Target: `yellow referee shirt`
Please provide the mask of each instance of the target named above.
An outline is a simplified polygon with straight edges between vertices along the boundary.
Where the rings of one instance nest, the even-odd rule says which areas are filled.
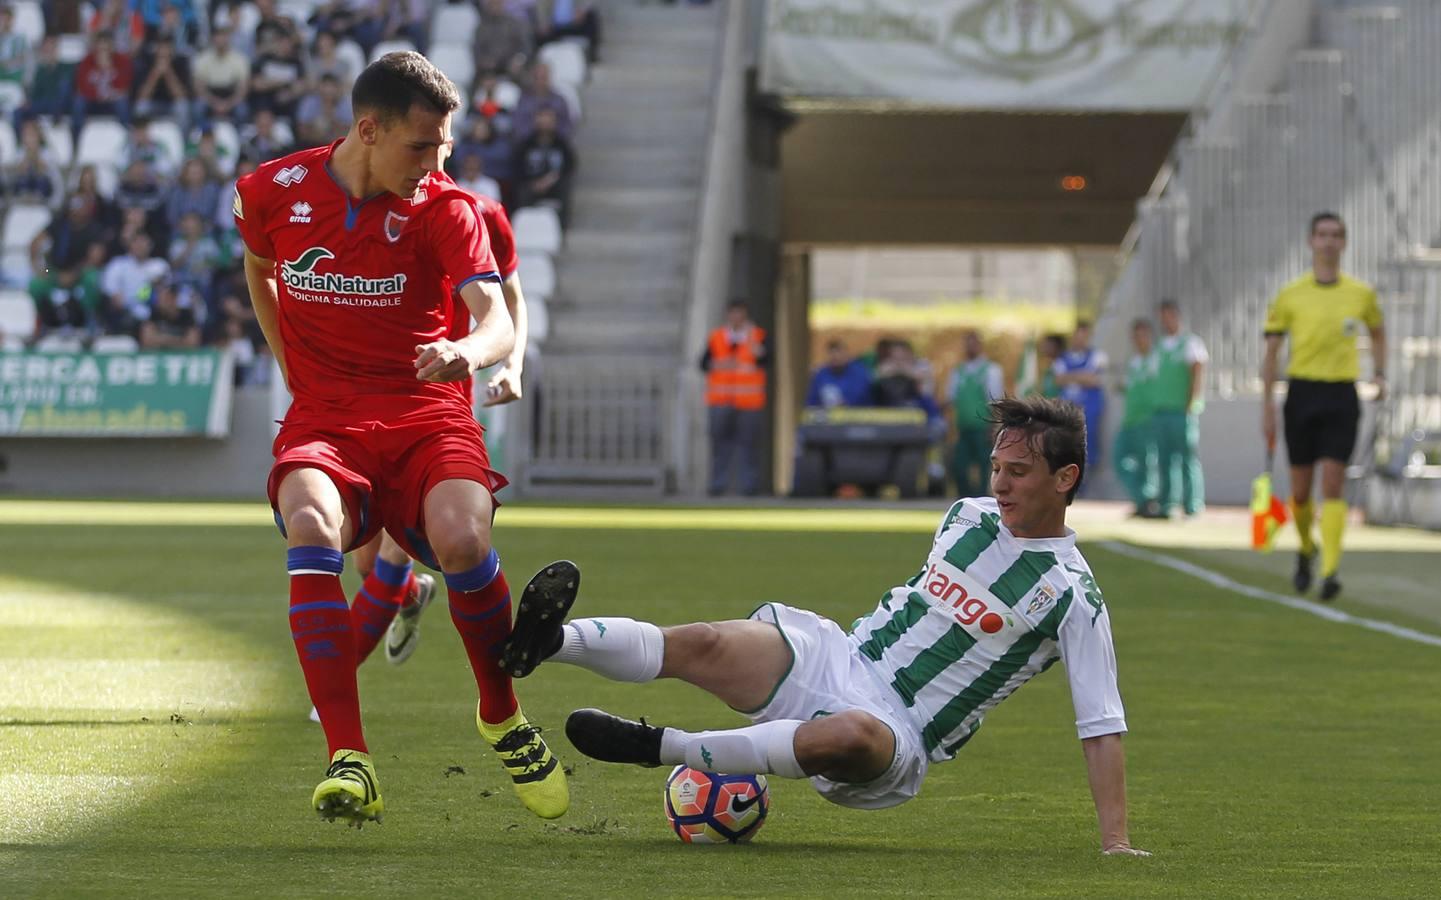
[[[1290,335],[1290,361],[1286,371],[1287,378],[1329,382],[1355,382],[1360,376],[1356,339],[1363,329],[1380,327],[1383,320],[1375,291],[1370,285],[1342,273],[1333,284],[1319,284],[1311,272],[1283,286],[1268,311],[1264,329],[1266,335]]]

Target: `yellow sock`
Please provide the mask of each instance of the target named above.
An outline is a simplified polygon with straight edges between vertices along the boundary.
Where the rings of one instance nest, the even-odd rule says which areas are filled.
[[[1322,552],[1321,574],[1323,578],[1336,574],[1342,552],[1342,540],[1349,505],[1343,500],[1324,500],[1322,505],[1321,518]]]
[[[1312,557],[1316,551],[1315,543],[1312,535],[1313,513],[1313,504],[1309,499],[1303,504],[1292,499],[1291,506],[1292,512],[1301,541],[1301,554]]]

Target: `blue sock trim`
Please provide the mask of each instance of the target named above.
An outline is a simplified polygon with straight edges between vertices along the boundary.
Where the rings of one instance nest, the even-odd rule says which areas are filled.
[[[381,582],[394,587],[399,587],[408,581],[412,572],[412,565],[409,559],[402,565],[397,566],[377,556],[372,574]]]
[[[290,606],[288,612],[293,615],[298,612],[302,612],[313,611],[323,609],[331,609],[349,611],[349,606],[344,601],[336,600],[318,601],[299,604]]]
[[[461,612],[454,603],[450,603],[450,609],[453,616],[459,619],[470,622],[478,622],[486,620],[507,609],[510,603],[510,597],[508,592],[503,600],[491,607],[478,613],[471,613]]]
[[[445,573],[444,578],[449,589],[461,592],[472,592],[482,590],[494,580],[500,569],[500,561],[497,553],[493,548],[484,561],[479,565],[469,570],[458,573]]]
[[[401,607],[402,601],[393,601],[395,602],[380,600],[372,595],[362,587],[357,595],[379,609],[387,611],[393,611]]]
[[[287,552],[287,570],[318,570],[339,575],[343,570],[344,557],[340,551],[324,547],[312,547],[291,547]]]

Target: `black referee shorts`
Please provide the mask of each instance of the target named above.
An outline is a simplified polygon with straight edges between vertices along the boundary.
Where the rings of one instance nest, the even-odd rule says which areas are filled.
[[[1353,382],[1326,382],[1291,379],[1283,409],[1284,431],[1290,465],[1312,465],[1319,459],[1330,459],[1345,463],[1349,461],[1356,441],[1360,414],[1359,399]]]

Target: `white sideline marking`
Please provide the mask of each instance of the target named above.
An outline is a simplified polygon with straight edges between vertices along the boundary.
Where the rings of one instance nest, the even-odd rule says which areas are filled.
[[[1102,548],[1115,553],[1169,568],[1195,577],[1216,587],[1261,600],[1275,603],[1335,622],[1357,626],[1426,645],[1441,647],[1441,636],[1415,630],[1384,621],[1356,616],[1328,606],[1323,606],[1242,583],[1184,560],[1114,541],[1100,542]]]

